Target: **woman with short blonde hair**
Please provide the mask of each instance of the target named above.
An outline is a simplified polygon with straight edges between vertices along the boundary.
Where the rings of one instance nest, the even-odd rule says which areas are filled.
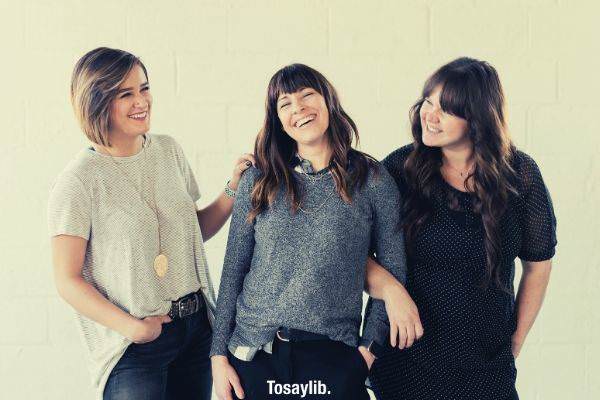
[[[180,146],[171,136],[149,134],[152,102],[147,70],[139,58],[122,50],[98,48],[84,55],[75,66],[71,86],[71,97],[75,112],[83,131],[92,144],[81,151],[59,176],[51,192],[48,209],[48,220],[52,244],[55,279],[59,294],[75,309],[90,357],[93,379],[99,395],[105,399],[209,399],[211,392],[211,373],[208,355],[212,333],[211,328],[215,299],[202,244],[219,230],[231,213],[235,191],[242,174],[254,161],[250,154],[238,159],[231,179],[216,200],[205,208],[197,210],[196,203],[200,195],[194,175]]]

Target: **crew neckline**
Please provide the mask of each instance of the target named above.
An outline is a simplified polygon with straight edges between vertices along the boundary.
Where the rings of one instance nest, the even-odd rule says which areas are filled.
[[[474,194],[474,192],[467,191],[463,191],[457,188],[452,185],[442,177],[440,177],[441,180],[443,184],[444,185],[452,191],[460,193],[460,194],[469,196]]]
[[[108,159],[112,158],[114,161],[121,162],[128,162],[135,161],[143,156],[145,149],[151,145],[151,141],[150,134],[143,134],[144,141],[141,150],[137,153],[133,155],[129,156],[113,156],[101,153],[97,151],[91,146],[86,149],[88,154],[98,158],[104,159]]]

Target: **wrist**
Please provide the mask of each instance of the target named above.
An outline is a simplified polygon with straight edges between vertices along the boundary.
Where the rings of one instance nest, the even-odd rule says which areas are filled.
[[[219,364],[228,364],[228,361],[227,356],[221,355],[214,355],[210,357],[212,365]]]
[[[382,299],[385,302],[392,300],[393,301],[396,296],[401,295],[405,292],[404,286],[401,283],[394,279],[394,280],[386,284],[382,289]]]
[[[232,182],[231,180],[227,182],[224,189],[224,192],[227,198],[232,199],[234,199],[236,195],[238,185],[236,184],[232,184]]]
[[[232,177],[227,183],[227,185],[231,190],[236,191],[237,191],[239,183],[240,178],[238,177]]]
[[[138,341],[139,337],[142,336],[142,331],[144,327],[141,320],[131,316],[125,326],[124,332],[121,332],[123,335],[133,342]]]

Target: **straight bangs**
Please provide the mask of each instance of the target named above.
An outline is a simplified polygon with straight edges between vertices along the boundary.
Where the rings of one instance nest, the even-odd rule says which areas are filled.
[[[510,287],[502,280],[505,273],[502,262],[501,216],[509,205],[509,193],[518,194],[515,189],[516,175],[510,162],[514,149],[505,121],[503,90],[496,70],[487,62],[465,57],[461,57],[439,68],[425,83],[421,98],[411,108],[410,116],[414,148],[403,167],[409,188],[403,208],[405,236],[410,254],[416,250],[413,245],[424,223],[433,216],[433,198],[441,193],[437,188],[442,180],[440,169],[443,164],[440,147],[429,147],[423,144],[420,111],[423,101],[440,87],[440,107],[444,112],[466,120],[468,124],[467,136],[472,144],[472,155],[474,167],[466,179],[472,182],[474,210],[480,214],[485,233],[486,275],[481,286],[485,289],[489,284],[510,294]],[[448,207],[453,208],[453,194],[448,195]]]
[[[468,104],[468,95],[470,91],[467,83],[465,79],[465,74],[461,74],[447,70],[443,68],[435,73],[426,83],[423,93],[423,98],[428,97],[438,86],[441,87],[440,100],[440,105],[442,110],[447,113],[465,119],[469,119]]]
[[[252,222],[258,215],[272,205],[278,193],[283,190],[293,213],[297,211],[302,201],[302,191],[289,164],[297,150],[297,144],[283,129],[277,110],[277,100],[283,94],[291,94],[310,87],[322,96],[329,114],[329,125],[326,132],[332,152],[329,165],[334,182],[336,191],[345,203],[351,203],[354,187],[362,187],[367,180],[370,167],[375,164],[374,159],[368,155],[352,148],[353,139],[358,143],[358,130],[354,122],[341,106],[336,90],[328,80],[318,71],[304,64],[293,64],[281,68],[270,79],[265,103],[266,113],[263,126],[255,142],[254,152],[257,166],[263,175],[257,180],[252,192],[252,209],[248,216],[248,221]]]
[[[273,76],[269,88],[268,98],[271,106],[275,109],[278,98],[283,94],[288,94],[295,93],[305,88],[311,88],[315,90],[321,95],[327,99],[328,97],[325,92],[326,89],[322,86],[321,81],[313,69],[305,65],[299,64],[292,64],[281,69]]]

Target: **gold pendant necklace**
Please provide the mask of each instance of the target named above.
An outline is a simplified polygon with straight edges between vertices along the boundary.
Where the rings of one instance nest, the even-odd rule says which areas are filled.
[[[162,253],[155,257],[154,262],[154,269],[157,275],[157,276],[162,277],[161,278],[165,276],[168,270],[168,258]]]
[[[159,254],[154,258],[153,267],[155,272],[158,277],[162,278],[168,273],[168,258],[162,251],[162,246],[160,232],[160,218],[157,210],[155,194],[153,190],[151,190],[153,199],[153,206],[149,203],[143,195],[142,191],[138,190],[134,182],[125,171],[125,170],[121,168],[108,149],[106,150],[109,154],[112,161],[129,182],[139,195],[143,202],[153,211],[158,225],[157,234],[159,249]],[[145,150],[146,146],[146,142],[148,139],[144,138],[144,142],[142,145],[142,150],[144,154],[144,167],[142,170],[142,180],[143,188],[147,186],[146,181],[147,159]]]

